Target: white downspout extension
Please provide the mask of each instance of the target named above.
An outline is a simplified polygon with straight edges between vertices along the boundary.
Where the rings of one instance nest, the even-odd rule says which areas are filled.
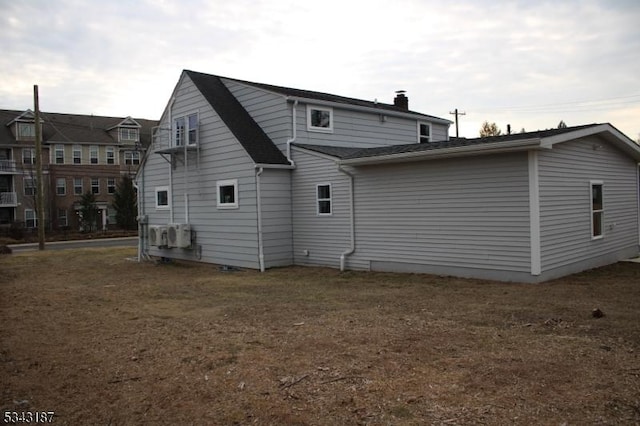
[[[187,131],[185,140],[183,141],[184,145],[184,195],[185,217],[185,223],[188,224],[189,222],[189,192],[188,177],[189,179],[188,172],[188,152],[187,148],[189,135],[188,137],[188,131]]]
[[[338,164],[338,170],[348,176],[350,183],[350,195],[349,199],[350,205],[350,247],[340,255],[340,272],[345,270],[346,257],[354,253],[355,249],[355,223],[354,200],[354,176],[350,173],[345,170]]]
[[[286,145],[287,153],[287,159],[291,166],[295,166],[295,164],[291,157],[291,144],[296,141],[297,137],[297,110],[296,108],[298,104],[298,100],[294,100],[292,107],[292,137],[286,141],[287,147]]]
[[[264,255],[263,238],[262,219],[261,196],[261,180],[260,178],[264,170],[264,167],[259,167],[256,176],[256,181],[257,215],[258,237],[258,251],[260,272],[265,272]]]

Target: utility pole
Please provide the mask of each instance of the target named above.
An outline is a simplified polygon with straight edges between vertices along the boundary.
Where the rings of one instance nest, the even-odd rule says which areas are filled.
[[[34,125],[35,131],[36,181],[36,200],[37,222],[39,246],[39,250],[45,250],[45,232],[44,195],[44,189],[42,157],[42,137],[39,106],[38,86],[34,84],[34,100],[35,120]]]
[[[461,115],[466,115],[466,112],[459,112],[457,108],[454,111],[449,113],[455,116],[456,138],[460,137],[459,136],[459,121],[458,116]]]

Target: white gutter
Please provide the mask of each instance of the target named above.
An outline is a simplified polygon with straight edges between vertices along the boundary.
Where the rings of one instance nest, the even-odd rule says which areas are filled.
[[[346,257],[354,253],[355,249],[355,223],[354,200],[354,176],[350,173],[345,170],[338,164],[338,171],[344,173],[349,178],[350,184],[350,247],[340,255],[340,271],[344,271],[345,267]]]
[[[296,168],[292,165],[284,164],[279,164],[259,163],[255,163],[254,166],[255,168],[274,169],[286,169],[290,170]]]
[[[476,154],[486,154],[503,153],[540,148],[542,143],[538,137],[534,139],[530,139],[514,141],[507,143],[495,143],[477,144],[464,146],[430,150],[424,151],[417,151],[395,154],[391,154],[367,157],[362,157],[350,159],[338,160],[339,165],[360,165],[385,163],[437,159],[471,155]]]
[[[263,236],[262,219],[261,196],[261,181],[260,177],[264,170],[264,167],[259,167],[256,173],[256,188],[257,216],[258,238],[258,254],[260,271],[263,272],[265,271],[264,257]]]
[[[291,144],[296,141],[297,137],[297,110],[296,108],[298,104],[298,100],[297,99],[293,101],[292,110],[292,137],[287,140],[286,143],[287,155],[287,159],[291,166],[295,167],[295,164],[291,157]]]

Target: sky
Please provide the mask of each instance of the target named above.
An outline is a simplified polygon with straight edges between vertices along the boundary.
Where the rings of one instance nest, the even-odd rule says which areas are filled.
[[[458,108],[460,137],[477,137],[483,121],[495,122],[504,133],[509,123],[513,132],[555,128],[562,119],[568,126],[608,122],[634,140],[640,139],[640,0],[551,0],[530,1],[462,0],[457,1],[405,0],[325,0],[321,2],[293,0],[0,0],[0,109],[33,109],[33,86],[37,84],[41,111],[159,119],[183,69],[391,104],[396,90],[406,90],[411,110],[453,120],[452,112]]]

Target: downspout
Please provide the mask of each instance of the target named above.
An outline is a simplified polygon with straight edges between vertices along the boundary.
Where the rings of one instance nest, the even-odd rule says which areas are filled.
[[[169,223],[174,223],[173,195],[173,156],[171,156],[171,159],[169,175]],[[167,108],[169,125],[171,129],[171,134],[169,140],[170,147],[174,141],[172,139],[173,137],[172,107],[175,102],[175,97],[172,97]]]
[[[350,207],[350,247],[340,255],[340,272],[345,270],[346,257],[354,253],[355,249],[355,223],[354,200],[354,176],[350,173],[345,170],[338,164],[338,170],[348,176],[350,183],[350,195],[349,199]]]
[[[184,197],[185,219],[185,223],[188,224],[189,222],[189,193],[188,178],[189,180],[188,171],[188,152],[187,148],[189,135],[187,130],[183,141],[184,149]]]
[[[292,107],[292,137],[286,141],[287,147],[286,145],[287,153],[287,159],[291,166],[295,166],[295,164],[291,157],[291,144],[296,141],[297,137],[297,110],[296,108],[298,104],[298,100],[294,100]]]
[[[256,173],[256,196],[257,216],[258,238],[258,252],[260,272],[265,272],[264,256],[263,237],[262,219],[261,196],[261,176],[264,170],[264,167],[259,167]]]
[[[144,213],[144,209],[141,200],[141,188],[134,179],[133,181],[133,185],[136,190],[137,197],[138,219],[138,244],[137,261],[141,262],[142,258],[143,242],[143,238],[144,238],[142,218]]]

